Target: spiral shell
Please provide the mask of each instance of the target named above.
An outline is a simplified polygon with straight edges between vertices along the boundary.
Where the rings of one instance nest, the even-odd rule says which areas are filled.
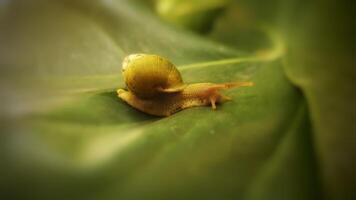
[[[163,93],[168,93],[180,91],[185,87],[180,73],[172,63],[166,59],[156,55],[140,54],[133,54],[126,57],[123,62],[122,69],[123,76],[128,90],[135,94],[137,96],[141,98],[146,99],[161,95]]]

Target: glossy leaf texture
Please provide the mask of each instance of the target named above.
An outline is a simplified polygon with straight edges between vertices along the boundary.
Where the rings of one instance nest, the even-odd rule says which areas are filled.
[[[170,1],[94,0],[18,1],[0,1],[0,15],[1,115],[0,155],[2,162],[0,169],[0,194],[9,199],[248,199],[352,199],[355,140],[354,131],[355,110],[352,106],[356,96],[353,90],[356,81],[352,51],[354,47],[347,40],[352,34],[345,12],[349,9],[343,2],[323,1],[267,1],[221,1],[219,14],[204,16],[216,8],[199,10],[197,24],[186,23],[195,11],[183,13],[183,20],[167,20],[179,25],[170,24],[155,13],[155,5]],[[234,100],[221,105],[214,112],[208,107],[199,107],[185,110],[166,118],[153,117],[137,111],[118,99],[115,90],[124,87],[121,72],[121,59],[132,53],[149,53],[164,56],[177,65],[186,83],[205,82],[254,81],[255,87],[234,89],[226,92]],[[197,1],[171,1],[177,5],[181,2],[195,9]],[[190,30],[199,30],[208,25],[210,30],[202,35]],[[330,8],[338,10],[329,15]]]

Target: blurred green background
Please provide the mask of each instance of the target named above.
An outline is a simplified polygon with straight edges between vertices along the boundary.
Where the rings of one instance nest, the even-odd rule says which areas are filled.
[[[356,74],[354,54],[353,7],[349,1],[315,0],[150,0],[0,0],[0,199],[238,199],[355,199],[356,101]],[[121,63],[124,57],[133,53],[157,54],[167,58],[177,65],[186,83],[203,82],[254,81],[255,87],[230,90],[225,92],[235,100],[219,106],[216,111],[203,107],[188,109],[166,118],[153,117],[137,111],[118,99],[115,90],[124,86],[121,74]]]

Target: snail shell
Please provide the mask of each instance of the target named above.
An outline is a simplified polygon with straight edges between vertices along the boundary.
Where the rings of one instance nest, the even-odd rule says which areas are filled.
[[[253,86],[252,82],[211,83],[204,83],[184,84],[181,75],[175,66],[168,60],[157,55],[137,54],[133,54],[126,57],[123,62],[122,71],[125,82],[128,90],[122,89],[117,89],[118,97],[133,107],[141,111],[152,115],[161,116],[168,116],[183,109],[195,106],[202,106],[211,105],[213,109],[216,109],[216,103],[221,103],[232,99],[220,93],[221,90],[235,87],[248,86]]]
[[[166,59],[156,55],[138,54],[133,54],[126,57],[123,62],[122,71],[124,80],[129,91],[133,93],[138,97],[145,99],[148,99],[154,97],[163,93],[172,93],[177,92],[183,90],[185,86],[180,73],[172,63]]]

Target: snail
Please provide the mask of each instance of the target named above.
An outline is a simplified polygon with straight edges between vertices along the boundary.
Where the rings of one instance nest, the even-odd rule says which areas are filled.
[[[126,57],[125,56],[122,66],[122,73],[127,89],[118,89],[117,91],[118,97],[133,107],[145,113],[157,116],[168,116],[181,110],[196,106],[206,106],[211,105],[212,109],[216,109],[216,104],[231,100],[231,98],[220,93],[220,90],[236,87],[247,86],[253,86],[252,82],[209,83],[201,83],[185,84],[178,69],[168,60],[157,55],[141,54],[132,54]]]

